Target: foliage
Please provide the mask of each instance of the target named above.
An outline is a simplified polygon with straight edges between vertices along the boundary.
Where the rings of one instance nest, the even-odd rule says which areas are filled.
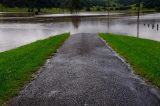
[[[0,0],[0,4],[1,3],[5,6],[10,7],[29,8],[29,12],[32,11],[30,12],[34,11],[34,8],[37,8],[39,12],[41,8],[66,8],[72,10],[70,11],[75,11],[79,10],[83,8],[87,8],[88,11],[89,9],[90,8],[96,6],[107,7],[108,5],[108,0]],[[124,10],[132,8],[132,6],[137,4],[138,0],[109,0],[109,6],[112,7],[116,8],[116,10]],[[140,0],[144,7],[147,8],[157,8],[155,9],[159,10],[160,4],[160,0]]]

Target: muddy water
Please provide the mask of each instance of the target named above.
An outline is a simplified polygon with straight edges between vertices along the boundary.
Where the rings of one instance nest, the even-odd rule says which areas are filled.
[[[0,17],[0,52],[12,49],[31,42],[41,39],[47,38],[47,37],[66,32],[71,32],[72,34],[77,33],[92,33],[107,32],[111,32],[120,34],[124,34],[132,36],[136,36],[137,32],[136,16],[122,16],[114,14],[111,14],[115,16],[110,16],[110,17],[109,21],[107,14],[82,14],[78,15],[73,15],[75,16],[69,15],[43,15],[27,17]],[[160,41],[160,28],[158,28],[157,30],[157,23],[160,27],[160,14],[147,14],[149,15],[144,15],[140,17],[140,37],[155,40]]]

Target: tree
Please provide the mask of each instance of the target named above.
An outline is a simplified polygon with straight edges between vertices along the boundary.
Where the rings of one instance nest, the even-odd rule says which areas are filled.
[[[80,6],[80,0],[67,0],[66,2],[67,8],[69,8],[71,12],[78,12],[79,11],[81,7]]]

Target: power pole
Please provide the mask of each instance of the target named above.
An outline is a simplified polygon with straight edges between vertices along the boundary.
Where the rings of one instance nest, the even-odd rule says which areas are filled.
[[[140,12],[141,2],[142,1],[138,0],[138,8],[137,21],[137,38],[139,38],[139,34],[140,24],[139,26],[140,22]]]
[[[116,4],[115,11],[119,10],[118,9],[118,0],[116,0]],[[117,15],[118,15],[118,14],[117,13]]]
[[[110,4],[109,0],[108,0],[107,4],[108,8],[108,32],[109,30],[109,23],[110,25],[109,21],[111,20],[109,20],[110,16],[109,18],[110,13],[109,15],[110,10],[109,5]]]
[[[118,8],[118,0],[116,0],[116,8]]]

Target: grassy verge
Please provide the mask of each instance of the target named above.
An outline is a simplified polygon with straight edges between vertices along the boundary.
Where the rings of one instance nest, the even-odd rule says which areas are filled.
[[[138,39],[134,37],[124,36],[119,36],[115,34],[111,34],[101,33],[100,36],[101,37],[106,41],[107,41],[110,46],[122,56],[131,64],[134,69],[136,73],[142,76],[148,80],[149,81],[150,81],[157,86],[160,87],[160,66],[159,68],[160,62],[160,42],[150,40],[142,39]]]
[[[57,50],[69,36],[69,32],[64,34],[52,37],[49,38],[44,40],[40,40],[30,44],[8,51],[0,53],[0,105],[1,105],[5,102],[11,97],[16,95],[24,85],[28,81],[32,79],[32,74],[38,70],[40,66],[44,64],[46,60],[49,56],[53,55],[53,53],[57,51]]]

